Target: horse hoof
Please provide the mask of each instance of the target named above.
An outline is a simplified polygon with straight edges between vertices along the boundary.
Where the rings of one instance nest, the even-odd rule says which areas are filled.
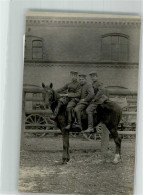
[[[62,165],[66,165],[68,163],[66,161],[62,161]]]
[[[121,156],[118,154],[116,154],[114,160],[111,162],[115,165],[121,162]]]
[[[62,165],[68,164],[69,160],[68,159],[64,159],[62,162]]]

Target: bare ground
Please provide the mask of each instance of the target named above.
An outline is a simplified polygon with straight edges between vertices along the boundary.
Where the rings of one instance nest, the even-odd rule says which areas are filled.
[[[25,150],[21,151],[20,171],[19,182],[19,191],[22,192],[50,193],[65,194],[77,194],[114,195],[119,194],[128,195],[133,194],[134,166],[134,154],[135,150],[134,145],[135,145],[134,140],[130,141],[122,141],[122,162],[117,165],[113,165],[111,162],[114,157],[115,146],[112,140],[111,142],[110,140],[109,151],[106,157],[106,163],[103,159],[100,148],[100,141],[86,141],[80,137],[72,138],[70,140],[70,154],[71,158],[70,162],[66,165],[60,165],[59,162],[62,156],[62,139],[59,135],[58,137],[34,138],[25,138]]]

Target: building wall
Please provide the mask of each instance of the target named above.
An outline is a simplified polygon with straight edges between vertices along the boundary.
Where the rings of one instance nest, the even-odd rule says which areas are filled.
[[[46,84],[50,84],[51,81],[54,85],[55,90],[56,89],[62,86],[67,82],[69,82],[69,72],[72,70],[86,73],[87,75],[92,71],[97,71],[99,79],[103,84],[105,86],[123,86],[128,88],[132,91],[137,91],[138,75],[138,69],[131,69],[133,68],[128,69],[112,67],[96,67],[96,65],[87,65],[89,66],[84,65],[80,65],[74,66],[70,64],[69,65],[61,66],[57,65],[45,66],[26,66],[24,72],[24,84],[34,84],[40,86],[43,81]],[[90,77],[87,78],[88,82],[91,82],[89,78]]]
[[[140,23],[139,19],[123,18],[106,18],[104,21],[103,18],[91,18],[87,17],[79,18],[78,17],[70,18],[66,17],[62,18],[37,17],[33,16],[34,17],[27,17],[26,26],[26,44],[25,59],[24,80],[24,84],[34,84],[40,86],[43,81],[48,84],[53,81],[55,88],[59,88],[69,81],[69,72],[73,70],[87,74],[92,71],[96,71],[99,75],[99,80],[106,86],[123,86],[128,88],[133,91],[137,91],[138,75],[139,48],[140,30]],[[101,45],[102,36],[111,33],[119,33],[127,35],[129,38],[129,59],[125,63],[122,59],[118,61],[109,61],[105,62],[102,58],[102,52]],[[38,60],[32,59],[32,41],[38,39],[42,40],[43,44],[43,59]],[[90,82],[89,77],[87,82]]]
[[[105,27],[96,28],[74,27],[46,27],[42,30],[41,28],[34,27],[30,30],[32,31],[26,34],[28,35],[40,37],[43,39],[43,58],[44,60],[53,61],[77,61],[84,62],[82,61],[89,62],[102,61],[101,54],[102,50],[101,49],[101,36],[106,34],[113,33],[119,33],[124,34],[129,36],[129,62],[138,62],[139,48],[139,29],[126,27],[126,28],[119,27],[115,28],[108,27],[104,28]],[[31,41],[27,39],[27,48],[29,51],[27,52],[25,57],[30,60],[30,55],[32,58],[32,54]],[[32,36],[31,40],[33,40]]]

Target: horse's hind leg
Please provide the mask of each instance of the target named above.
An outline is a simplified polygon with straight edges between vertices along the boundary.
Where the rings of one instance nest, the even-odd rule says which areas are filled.
[[[117,130],[117,128],[109,130],[113,138],[116,145],[116,152],[115,157],[113,161],[114,164],[116,164],[120,162],[121,160],[121,138],[118,133]]]

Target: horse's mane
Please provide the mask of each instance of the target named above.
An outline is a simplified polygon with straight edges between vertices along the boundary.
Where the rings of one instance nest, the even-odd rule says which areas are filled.
[[[58,101],[60,97],[60,95],[53,89],[52,88],[53,96],[53,101]]]
[[[51,107],[52,111],[54,112],[57,105],[58,103],[58,99],[59,101],[60,95],[53,89],[52,88],[52,93],[53,95]]]

